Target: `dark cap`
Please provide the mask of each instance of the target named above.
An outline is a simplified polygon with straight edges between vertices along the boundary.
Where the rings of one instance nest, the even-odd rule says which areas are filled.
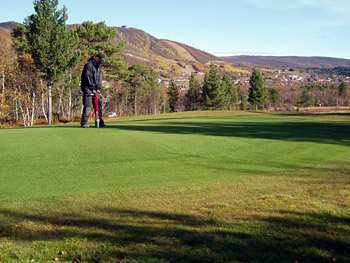
[[[98,53],[97,55],[96,53],[96,57],[98,57],[102,65],[103,64],[105,63],[104,59],[104,55],[102,53]]]

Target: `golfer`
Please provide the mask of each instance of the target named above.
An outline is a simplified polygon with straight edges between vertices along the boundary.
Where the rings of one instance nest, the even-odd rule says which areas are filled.
[[[81,128],[89,128],[89,125],[87,124],[91,111],[94,106],[94,93],[100,93],[102,87],[102,83],[101,64],[104,64],[104,54],[99,53],[89,59],[87,64],[84,67],[81,78],[81,89],[83,93],[83,106],[84,106],[82,115],[81,124]],[[99,95],[98,97],[98,117],[100,120],[100,127],[106,128],[108,127],[104,122],[102,118],[102,103]]]

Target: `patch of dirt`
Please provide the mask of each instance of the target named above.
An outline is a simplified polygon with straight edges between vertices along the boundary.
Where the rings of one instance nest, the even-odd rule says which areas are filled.
[[[167,43],[173,47],[174,47],[181,57],[183,59],[186,61],[196,61],[196,59],[184,48],[171,41],[163,40]]]
[[[332,112],[345,112],[350,111],[350,107],[310,107],[305,109],[303,108],[300,109],[301,112],[314,113]]]

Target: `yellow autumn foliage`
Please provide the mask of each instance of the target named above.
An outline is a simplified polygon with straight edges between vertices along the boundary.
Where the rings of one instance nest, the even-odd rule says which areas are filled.
[[[231,73],[240,73],[245,74],[249,74],[251,73],[247,70],[245,70],[238,68],[227,67],[225,66],[223,70],[224,72]]]

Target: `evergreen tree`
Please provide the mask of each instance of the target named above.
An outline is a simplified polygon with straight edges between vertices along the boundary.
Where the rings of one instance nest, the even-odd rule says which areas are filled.
[[[171,112],[175,112],[176,105],[179,97],[179,89],[175,81],[173,79],[169,81],[171,82],[170,83],[168,89],[168,97],[169,107]]]
[[[105,78],[108,80],[120,81],[126,81],[128,77],[128,65],[124,62],[120,53],[125,47],[126,41],[122,42],[117,45],[112,44],[111,40],[114,38],[117,33],[116,29],[114,27],[108,28],[104,22],[100,22],[95,24],[90,21],[85,21],[80,27],[74,28],[79,37],[79,47],[82,51],[82,59],[81,63],[82,67],[90,57],[98,53],[101,53],[105,55],[105,63],[103,66],[103,70],[106,74]],[[81,76],[78,74],[79,78]]]
[[[145,91],[147,84],[146,82],[147,68],[139,64],[136,64],[129,68],[129,74],[127,82],[128,83],[129,91],[129,103],[132,103],[134,106],[134,115],[137,116],[138,114],[138,105],[139,97],[142,96]]]
[[[98,53],[101,53],[105,55],[105,63],[102,67],[103,78],[114,84],[109,88],[104,90],[104,96],[111,102],[109,106],[110,110],[117,112],[119,103],[124,100],[123,94],[127,93],[129,85],[128,84],[129,73],[128,66],[123,60],[120,52],[124,49],[126,42],[122,42],[116,45],[112,44],[112,40],[117,33],[116,28],[112,27],[108,28],[104,22],[94,23],[90,21],[85,21],[80,27],[74,28],[79,37],[79,47],[82,51],[83,55],[80,64],[79,70],[75,71],[73,78],[80,81],[81,71],[84,65],[90,57]],[[124,83],[126,87],[124,90],[120,90]],[[135,110],[134,114],[137,114],[137,110]]]
[[[238,101],[238,97],[237,93],[236,88],[233,84],[231,78],[228,74],[226,74],[223,76],[222,83],[223,87],[225,94],[225,95],[223,98],[224,103],[223,104],[224,107],[231,110],[235,108]]]
[[[275,111],[276,109],[277,103],[278,103],[280,99],[278,91],[276,88],[269,88],[268,91],[268,95],[269,101],[274,105]]]
[[[298,103],[299,105],[304,107],[305,108],[313,105],[314,103],[313,99],[308,89],[306,88],[305,87],[300,97],[300,101]]]
[[[195,74],[192,71],[189,81],[189,89],[185,96],[186,96],[186,110],[193,111],[199,110],[201,103],[201,88],[199,82],[196,78]]]
[[[115,69],[123,69],[123,72],[119,72],[113,71],[113,75],[118,74],[118,77],[121,78],[126,77],[122,74],[126,74],[127,66],[123,61],[121,56],[116,56],[116,54],[121,52],[125,47],[126,42],[124,41],[117,45],[113,45],[111,41],[115,36],[117,32],[114,27],[108,28],[104,22],[100,22],[95,24],[90,21],[86,21],[79,27],[75,28],[75,32],[79,35],[79,47],[82,51],[83,55],[83,63],[92,56],[98,53],[101,53],[105,55],[105,62],[104,69],[110,70]]]
[[[156,71],[151,68],[148,68],[148,72],[146,81],[147,85],[148,93],[146,107],[148,104],[148,109],[149,109],[147,114],[157,114],[161,112],[162,96],[163,91],[160,85],[159,78],[159,76]]]
[[[250,79],[249,83],[251,87],[249,89],[248,102],[252,105],[253,105],[255,110],[257,110],[257,106],[263,105],[266,101],[267,97],[267,91],[265,87],[264,86],[264,80],[261,73],[258,69],[254,69],[253,73]]]
[[[212,65],[211,63],[209,72],[206,72],[202,89],[202,92],[203,106],[205,110],[210,110],[221,109],[224,107],[224,103],[225,91],[222,84],[221,78],[219,72],[217,68],[213,63]]]
[[[106,53],[110,53],[113,54],[121,50],[121,47],[125,45],[125,41],[120,45],[113,46],[110,39],[113,39],[117,33],[116,28],[112,27],[113,28],[108,28],[104,22],[94,23],[90,21],[85,21],[82,25],[76,28],[75,29],[80,39],[79,44],[79,48],[83,51],[83,55],[87,55],[89,57],[97,53],[102,52],[107,56],[111,55]]]
[[[342,99],[340,98],[346,96],[346,93],[348,88],[346,84],[346,83],[343,82],[338,86],[337,91],[338,91],[337,106],[339,106],[339,99]]]
[[[80,57],[80,53],[76,49],[78,42],[78,35],[72,30],[68,30],[66,24],[67,18],[67,11],[65,7],[61,10],[57,10],[58,0],[34,0],[33,4],[36,13],[26,18],[24,24],[14,29],[13,34],[15,47],[18,51],[30,53],[39,72],[42,79],[46,82],[48,89],[48,124],[52,124],[52,91],[53,85],[62,79],[69,68],[76,65]]]
[[[160,100],[160,94],[161,92],[159,87],[158,76],[156,72],[153,69],[145,67],[139,64],[136,64],[129,68],[129,76],[127,81],[128,87],[129,99],[129,103],[134,105],[134,116],[138,115],[140,105],[143,109],[147,108],[149,109],[146,114],[155,113],[157,112],[158,104]]]
[[[248,99],[246,95],[243,90],[238,89],[238,102],[241,110],[245,110],[246,107],[248,103]]]

